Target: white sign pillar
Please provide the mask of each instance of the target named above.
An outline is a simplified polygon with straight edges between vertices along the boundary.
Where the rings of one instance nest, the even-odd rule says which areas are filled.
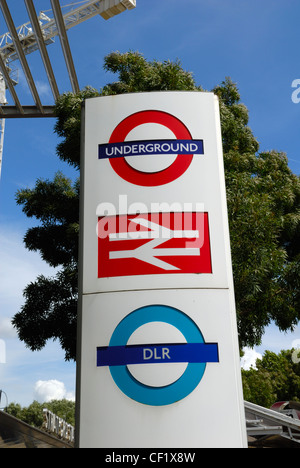
[[[79,350],[78,363],[79,447],[127,448],[202,447],[247,447],[234,298],[218,100],[212,93],[190,92],[155,92],[95,98],[86,101],[83,129],[84,142],[82,164],[81,197],[82,209]]]

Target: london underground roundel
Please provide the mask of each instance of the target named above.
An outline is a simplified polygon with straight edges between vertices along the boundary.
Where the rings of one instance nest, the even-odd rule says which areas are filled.
[[[214,363],[219,362],[218,347],[217,343],[205,343],[201,332],[193,320],[181,311],[172,307],[161,305],[151,305],[137,309],[125,317],[117,326],[112,336],[108,347],[97,347],[97,367],[109,366],[111,374],[116,384],[123,393],[132,399],[140,403],[155,406],[169,405],[185,398],[196,388],[202,379],[208,362]],[[143,364],[147,366],[157,362],[161,364],[176,363],[187,363],[187,367],[181,376],[171,384],[162,386],[146,385],[138,380],[130,373],[128,366],[134,364]],[[185,338],[186,343],[177,343],[153,344],[154,338],[152,342],[139,345],[127,345],[131,335],[140,327],[151,322],[164,322],[177,328]]]
[[[169,167],[157,172],[144,172],[137,170],[128,164],[124,157],[117,157],[108,159],[114,171],[123,179],[133,184],[141,186],[158,186],[170,183],[183,175],[190,165],[193,158],[193,154],[188,152],[184,154],[178,154],[174,162]],[[149,123],[159,124],[166,127],[173,132],[175,137],[174,142],[178,141],[192,142],[192,137],[187,127],[177,118],[169,113],[153,110],[149,110],[136,113],[129,116],[119,123],[112,133],[108,144],[124,142],[127,136],[132,130],[141,125]],[[147,148],[151,142],[147,141],[142,147]],[[167,143],[164,141],[164,147],[167,148]],[[163,145],[161,147],[163,151]]]

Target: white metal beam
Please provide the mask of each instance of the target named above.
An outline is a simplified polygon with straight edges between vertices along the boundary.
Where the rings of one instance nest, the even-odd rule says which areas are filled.
[[[50,0],[55,20],[58,30],[61,44],[71,83],[73,92],[76,93],[80,91],[76,72],[72,56],[68,38],[65,26],[65,24],[60,5],[59,0]]]
[[[37,44],[42,58],[47,75],[52,92],[53,96],[55,100],[59,98],[59,92],[56,80],[46,47],[41,29],[34,5],[33,0],[24,0],[30,18],[31,24],[35,34]]]

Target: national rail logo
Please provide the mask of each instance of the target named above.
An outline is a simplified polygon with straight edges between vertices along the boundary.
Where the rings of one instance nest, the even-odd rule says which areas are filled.
[[[212,265],[208,213],[204,212],[172,213],[142,213],[138,215],[111,216],[98,219],[98,277],[103,278],[117,276],[125,276],[179,273],[212,274]]]

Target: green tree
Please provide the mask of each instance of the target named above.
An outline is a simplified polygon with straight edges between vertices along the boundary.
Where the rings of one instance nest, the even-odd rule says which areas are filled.
[[[232,254],[240,342],[240,346],[259,344],[265,328],[271,321],[275,321],[280,330],[293,329],[300,319],[300,241],[300,179],[289,169],[286,155],[275,151],[259,153],[259,145],[248,125],[249,116],[246,106],[240,102],[240,95],[236,85],[231,79],[227,78],[212,90],[219,97]],[[73,184],[61,174],[57,174],[53,181],[38,181],[34,189],[22,190],[17,193],[17,203],[21,205],[26,215],[37,218],[42,226],[29,229],[25,237],[25,247],[39,252],[50,265],[62,267],[54,278],[39,277],[24,290],[25,304],[12,320],[20,337],[32,350],[41,349],[49,338],[59,339],[68,359],[75,359],[76,339],[77,263],[79,183]],[[166,62],[148,61],[139,53],[131,52],[124,54],[116,52],[106,56],[103,68],[118,75],[118,81],[105,86],[99,91],[88,87],[77,94],[68,93],[61,96],[56,103],[57,122],[54,129],[61,139],[57,147],[57,157],[80,170],[80,134],[82,101],[91,97],[141,91],[174,90],[203,91],[196,83],[191,73],[184,71],[179,62]]]
[[[41,428],[43,423],[43,409],[47,409],[68,423],[75,427],[75,402],[64,399],[62,400],[53,400],[49,402],[41,403],[35,401],[26,407],[21,407],[21,404],[11,403],[7,409],[7,413],[17,418],[34,427]]]
[[[297,359],[293,359],[293,349],[291,350],[282,350],[277,356],[274,352],[266,351],[261,360],[256,360],[256,367],[249,370],[242,370],[243,385],[244,391],[244,399],[265,407],[269,407],[277,401],[300,401],[300,364]]]
[[[21,405],[13,402],[14,403],[10,403],[8,407],[6,408],[6,412],[11,415],[18,419],[21,419],[22,421],[22,409]]]
[[[54,338],[59,340],[67,360],[74,359],[76,351],[76,324],[78,289],[77,268],[79,223],[78,219],[79,205],[79,181],[73,183],[59,172],[52,181],[46,181],[38,180],[33,190],[28,189],[20,191],[17,196],[17,203],[23,204],[23,210],[28,217],[34,217],[41,222],[41,226],[30,228],[27,232],[24,239],[27,248],[32,251],[40,251],[42,258],[53,267],[60,267],[55,277],[47,278],[41,274],[35,282],[29,284],[24,291],[25,302],[21,311],[15,315],[13,322],[18,331],[19,337],[31,350],[41,350],[46,344],[47,340]]]
[[[36,401],[32,403],[27,407],[22,408],[21,417],[20,419],[32,426],[39,428],[42,426],[43,422],[43,405]]]

